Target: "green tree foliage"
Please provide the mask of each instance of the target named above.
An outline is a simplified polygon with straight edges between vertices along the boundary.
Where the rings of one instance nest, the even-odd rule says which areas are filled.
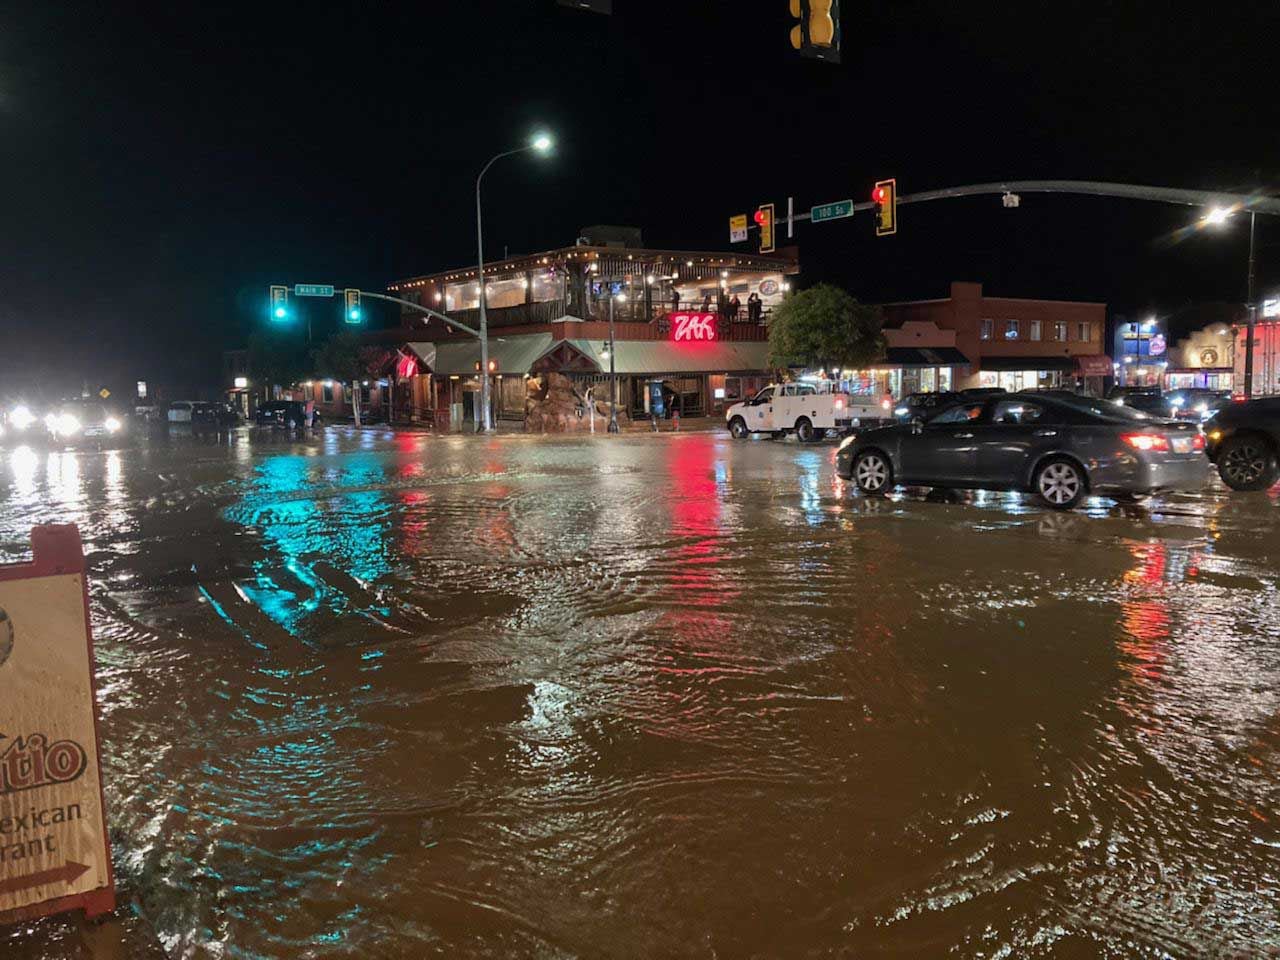
[[[830,284],[820,284],[809,289],[793,294],[774,310],[769,329],[769,362],[774,368],[804,367],[809,368],[838,366],[843,369],[863,369],[884,356],[885,342],[882,332],[883,316],[880,307],[860,303],[845,291]]]
[[[366,365],[361,355],[362,345],[358,335],[350,331],[340,330],[332,335],[319,347],[313,350],[311,354],[315,372],[318,376],[330,378],[345,382],[361,379],[366,374]]]
[[[287,388],[310,372],[309,357],[294,332],[274,329],[264,329],[253,333],[248,340],[248,358],[250,375],[254,382],[265,386],[278,385]]]

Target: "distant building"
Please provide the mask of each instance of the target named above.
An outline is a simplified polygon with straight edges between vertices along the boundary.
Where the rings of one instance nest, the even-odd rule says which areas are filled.
[[[1010,390],[1056,387],[1082,380],[1095,393],[1102,393],[1103,381],[1113,374],[1113,364],[1104,349],[1106,304],[1100,303],[985,296],[980,283],[953,282],[949,298],[886,304],[884,308],[889,352],[886,364],[880,368],[886,390],[898,397],[917,390],[959,389],[969,387],[1000,387]]]

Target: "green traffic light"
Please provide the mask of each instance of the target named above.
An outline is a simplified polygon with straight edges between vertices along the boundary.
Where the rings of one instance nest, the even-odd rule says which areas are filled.
[[[360,312],[358,309],[354,309],[349,312],[349,318],[353,321],[358,321],[360,318]]]
[[[284,319],[286,316],[286,311],[284,307],[277,307],[274,312],[275,317],[278,319]]]

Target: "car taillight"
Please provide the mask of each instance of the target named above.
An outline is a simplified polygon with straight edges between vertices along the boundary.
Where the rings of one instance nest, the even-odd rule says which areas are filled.
[[[1193,437],[1192,444],[1193,449],[1197,451],[1204,451],[1206,443],[1205,435],[1198,433]]]
[[[1244,402],[1248,399],[1246,395],[1242,393],[1238,393],[1231,396],[1232,402]]]
[[[1169,450],[1169,443],[1166,437],[1159,435],[1143,433],[1121,434],[1122,441],[1137,450],[1148,452],[1152,451],[1164,452]]]
[[[834,405],[835,409],[843,409],[844,405],[844,402],[842,398],[836,398]]]

